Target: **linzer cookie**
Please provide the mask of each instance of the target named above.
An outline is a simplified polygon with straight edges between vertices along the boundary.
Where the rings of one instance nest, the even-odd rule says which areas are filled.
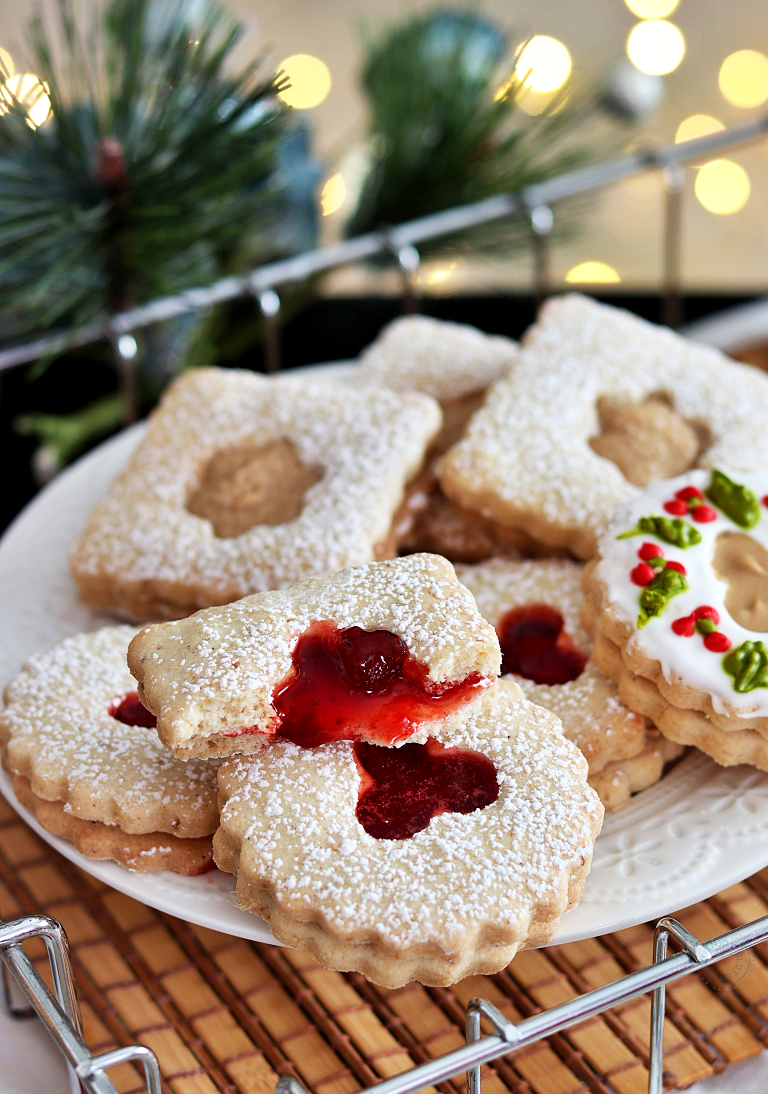
[[[629,707],[651,718],[667,738],[682,744],[694,744],[723,765],[747,762],[768,771],[768,652],[761,638],[768,630],[768,474],[714,471],[694,471],[673,480],[654,484],[644,494],[618,511],[600,542],[598,559],[588,572],[585,620],[596,632],[594,658],[599,667],[619,683],[619,694]]]
[[[550,710],[562,720],[565,735],[582,751],[589,763],[589,780],[608,810],[619,808],[636,792],[659,780],[665,764],[682,751],[620,702],[616,685],[598,670],[591,658],[592,643],[580,623],[582,565],[566,560],[492,561],[473,567],[459,567],[456,574],[475,596],[480,612],[496,627],[502,650],[502,674],[512,674],[528,699]]]
[[[506,966],[520,948],[544,945],[551,939],[562,913],[579,900],[602,817],[602,805],[586,782],[586,761],[563,736],[557,718],[525,700],[515,683],[500,681],[469,707],[443,723],[422,728],[418,740],[391,749],[364,742],[336,742],[307,750],[282,739],[252,756],[229,758],[220,769],[221,824],[213,843],[219,868],[236,875],[240,906],[264,918],[279,941],[308,950],[330,969],[355,970],[390,989],[414,980],[445,986],[472,974],[491,974]]]
[[[91,518],[72,556],[72,569],[81,597],[94,609],[120,612],[136,619],[171,618],[262,590],[285,586],[297,580],[397,553],[392,531],[410,479],[420,468],[426,450],[440,426],[440,411],[434,401],[424,395],[289,378],[267,379],[244,371],[205,369],[190,371],[172,385],[151,420],[149,430],[129,466]]]
[[[218,824],[216,766],[206,761],[180,762],[163,748],[154,729],[154,718],[141,706],[126,664],[126,650],[136,628],[114,627],[66,639],[49,652],[33,658],[6,688],[0,730],[4,765],[14,778],[14,790],[21,804],[34,813],[39,823],[54,834],[71,840],[79,851],[91,858],[110,858],[136,871],[167,869],[183,874],[196,874],[212,866],[211,837]]]
[[[454,323],[419,315],[398,317],[387,325],[377,338],[361,355],[352,377],[354,381],[381,384],[400,391],[420,391],[440,401],[444,416],[443,430],[435,443],[441,451],[459,439],[468,420],[482,402],[487,388],[507,372],[517,359],[519,348],[514,341],[500,336],[490,336],[469,325]]]
[[[490,390],[484,405],[471,420],[465,437],[443,458],[440,474],[443,487],[450,499],[475,511],[494,527],[521,530],[543,544],[568,550],[586,560],[594,555],[596,541],[617,505],[636,497],[647,483],[677,475],[693,467],[728,467],[746,472],[768,465],[768,379],[757,370],[728,360],[717,350],[693,343],[618,309],[607,307],[574,294],[548,302],[526,337],[516,366]]]
[[[254,595],[227,606],[202,611],[184,620],[147,627],[131,642],[128,658],[143,704],[157,716],[158,734],[177,756],[223,756],[257,750],[277,735],[308,747],[334,739],[359,738],[388,746],[408,738],[424,721],[439,722],[477,697],[499,675],[500,653],[495,631],[480,615],[471,594],[457,581],[452,565],[437,555],[414,555],[407,558],[358,566],[327,577],[310,579],[283,590]]]

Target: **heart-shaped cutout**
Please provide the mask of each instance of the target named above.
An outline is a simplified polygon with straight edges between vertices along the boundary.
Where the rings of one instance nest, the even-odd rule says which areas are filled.
[[[701,447],[699,438],[694,428],[677,414],[664,397],[650,395],[643,403],[635,404],[607,396],[600,396],[596,407],[602,432],[588,441],[591,447],[599,456],[613,461],[628,481],[642,488],[659,479],[672,478],[683,473],[695,465]]]
[[[758,541],[743,533],[733,533],[728,532],[720,535],[716,541],[713,568],[718,577],[727,583],[728,589],[725,599],[726,608],[734,620],[747,630],[760,633],[768,633],[768,551]]]
[[[361,773],[361,784],[356,813],[357,819],[367,833],[377,839],[400,840],[408,839],[428,826],[432,818],[444,812],[467,814],[486,807],[497,799],[499,790],[495,767],[486,756],[466,749],[447,749],[432,738],[425,744],[407,744],[397,748],[386,748],[365,742],[355,744],[355,753]]]
[[[145,728],[156,728],[156,716],[144,707],[140,700],[137,692],[132,692],[125,695],[123,699],[113,704],[109,709],[109,714],[114,718],[124,724],[132,726],[139,726]]]
[[[564,629],[564,619],[560,612],[546,604],[532,604],[513,609],[504,616],[497,627],[502,653],[502,674],[513,673],[539,684],[548,685],[562,684],[577,679],[585,669],[587,655],[581,652]]]

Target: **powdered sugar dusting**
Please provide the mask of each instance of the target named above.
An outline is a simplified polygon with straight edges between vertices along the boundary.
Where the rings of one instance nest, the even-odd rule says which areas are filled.
[[[592,775],[610,762],[636,755],[645,744],[644,720],[627,709],[619,699],[617,686],[599,672],[590,658],[578,679],[555,685],[542,685],[518,676],[513,677],[530,700],[554,712],[562,721],[566,736],[578,746],[588,759]],[[494,560],[475,566],[457,566],[457,575],[474,595],[481,613],[496,627],[511,608],[534,604],[548,604],[563,615],[565,630],[583,653],[591,656],[592,642],[580,623],[582,565],[568,560],[537,560],[522,561]]]
[[[184,620],[147,627],[131,646],[130,664],[140,682],[147,705],[158,715],[158,725],[170,743],[251,725],[267,733],[276,721],[271,702],[272,690],[290,673],[292,650],[299,636],[316,620],[330,620],[341,629],[354,626],[367,630],[385,629],[401,637],[412,656],[426,666],[431,681],[460,681],[473,672],[492,678],[499,674],[500,654],[495,631],[480,615],[471,594],[457,581],[452,565],[438,555],[415,555],[405,558],[351,568],[336,574],[307,580],[287,589],[254,595],[224,607],[207,609]]]
[[[431,943],[455,954],[487,924],[510,928],[524,939],[534,911],[557,917],[566,909],[568,877],[589,858],[602,809],[595,794],[586,786],[586,764],[575,748],[563,738],[557,718],[524,700],[515,685],[501,682],[464,712],[429,732],[447,746],[469,748],[487,755],[496,767],[500,790],[496,803],[468,815],[446,813],[433,818],[428,827],[406,841],[378,840],[368,835],[354,817],[360,781],[351,744],[337,743],[306,751],[282,741],[249,758],[233,757],[220,768],[223,832],[241,847],[240,879],[272,892],[282,909],[304,919],[310,911],[336,935],[359,937],[369,932],[388,948]]]
[[[43,798],[65,802],[65,811],[81,819],[99,821],[135,833],[159,831],[194,837],[212,833],[217,826],[216,765],[205,761],[181,762],[163,747],[154,730],[120,723],[108,713],[111,704],[136,688],[126,666],[126,650],[136,628],[118,626],[68,638],[48,652],[33,658],[5,689],[5,709],[0,717],[0,734],[10,770],[29,779],[34,793]]]
[[[107,499],[97,508],[72,556],[73,573],[87,591],[90,582],[108,580],[120,586],[151,582],[154,597],[174,596],[193,606],[225,602],[258,590],[281,587],[312,574],[328,572],[373,559],[375,546],[385,540],[408,478],[418,469],[426,447],[440,426],[440,409],[427,397],[416,394],[402,395],[382,388],[356,390],[348,385],[288,378],[268,379],[241,370],[200,369],[186,374],[169,389],[127,471],[115,483]],[[276,526],[257,525],[235,538],[217,538],[210,522],[187,511],[185,502],[199,482],[204,466],[217,451],[252,440],[264,445],[286,438],[293,443],[303,464],[322,473],[322,479],[308,490],[298,518]]]
[[[595,454],[587,442],[600,431],[595,402],[604,394],[637,403],[660,391],[670,396],[679,415],[708,429],[711,440],[698,462],[704,467],[726,466],[744,471],[768,464],[768,381],[757,370],[728,360],[718,351],[686,340],[666,329],[575,294],[549,301],[526,337],[517,366],[493,388],[483,408],[474,416],[465,438],[444,459],[440,477],[448,494],[504,524],[531,528],[535,537],[550,543],[568,545],[587,558],[617,505],[639,495],[614,463]]]
[[[402,316],[387,325],[374,342],[361,355],[358,368],[349,378],[354,382],[379,383],[401,391],[420,391],[443,402],[484,390],[506,373],[517,359],[519,349],[516,343],[504,337],[486,335],[472,326],[439,320],[419,315]]]

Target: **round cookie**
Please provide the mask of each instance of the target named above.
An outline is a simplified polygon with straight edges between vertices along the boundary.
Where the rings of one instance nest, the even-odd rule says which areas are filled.
[[[616,685],[597,668],[592,657],[592,643],[580,622],[582,565],[566,560],[509,561],[496,559],[473,567],[457,567],[457,576],[474,594],[481,612],[496,628],[502,644],[502,673],[512,673],[528,699],[549,709],[562,720],[565,734],[585,755],[589,764],[589,781],[609,811],[625,805],[632,794],[659,780],[665,763],[679,755],[680,748],[660,738],[660,734],[621,702]],[[531,642],[535,643],[536,656],[531,656]]]
[[[768,653],[761,636],[768,631],[768,515],[768,473],[726,473],[696,471],[649,487],[640,498],[618,510],[599,546],[599,557],[586,575],[585,621],[596,632],[595,661],[618,682],[621,696],[632,708],[648,715],[671,740],[696,745],[723,765],[747,762],[768,770]]]
[[[219,868],[236,874],[240,906],[265,918],[278,940],[309,950],[328,968],[359,971],[378,984],[395,988],[413,979],[446,986],[468,975],[499,971],[521,947],[547,944],[561,916],[580,896],[604,809],[586,782],[586,761],[564,737],[557,718],[525,700],[516,684],[502,680],[459,715],[418,735],[427,751],[473,758],[494,768],[498,796],[470,812],[428,812],[412,835],[371,835],[365,795],[373,791],[356,749],[368,748],[406,766],[418,745],[410,741],[396,750],[342,741],[307,750],[282,740],[252,756],[229,758],[219,770],[222,821],[213,843]],[[425,794],[406,791],[406,773],[396,779],[383,815],[425,802]]]
[[[643,484],[658,478],[669,478],[695,466],[753,470],[768,465],[768,378],[756,369],[730,361],[717,350],[690,341],[620,310],[572,294],[548,301],[525,338],[516,367],[494,385],[461,441],[444,456],[439,475],[448,498],[503,528],[520,529],[544,544],[569,550],[581,559],[593,558],[596,543],[617,505],[637,497]]]
[[[14,788],[21,804],[33,811],[41,825],[55,834],[72,840],[81,852],[93,858],[111,858],[135,870],[169,869],[186,874],[198,873],[212,865],[211,837],[218,824],[216,765],[206,761],[180,762],[165,750],[157,736],[151,715],[139,705],[135,682],[127,669],[126,652],[136,628],[121,625],[68,638],[46,653],[32,658],[5,689],[5,708],[0,716],[0,736],[4,766],[14,778]]]

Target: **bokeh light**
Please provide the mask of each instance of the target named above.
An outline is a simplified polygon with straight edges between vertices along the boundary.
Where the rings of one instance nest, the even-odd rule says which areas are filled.
[[[694,114],[683,120],[678,127],[675,137],[675,143],[679,144],[724,130],[724,125],[714,117],[704,114]]]
[[[744,168],[732,161],[724,159],[718,159],[709,162],[700,168],[695,180],[695,194],[702,206],[710,212],[720,215],[728,215],[738,212],[745,204],[748,199],[751,187],[749,177]]]
[[[4,81],[13,75],[15,71],[14,63],[11,54],[3,48],[0,48],[0,79]]]
[[[678,0],[625,0],[626,5],[633,14],[641,19],[664,19],[674,12],[678,5]]]
[[[331,76],[327,65],[318,58],[307,54],[295,54],[283,60],[278,67],[288,78],[291,86],[279,93],[279,97],[287,104],[296,109],[311,109],[324,101],[331,89]]]
[[[38,77],[30,72],[11,76],[6,79],[0,90],[0,114],[9,112],[3,106],[3,100],[9,105],[14,99],[26,109],[30,127],[36,128],[44,123],[51,114],[51,105],[47,85],[40,81]]]
[[[343,176],[340,172],[336,172],[326,180],[320,194],[321,211],[323,216],[329,216],[338,211],[343,205],[347,195],[347,186]]]
[[[685,41],[681,32],[674,24],[661,19],[651,19],[635,25],[627,40],[627,55],[636,68],[649,75],[659,76],[668,74],[679,66],[685,53]]]
[[[748,108],[759,106],[768,100],[768,58],[763,53],[745,48],[730,55],[722,62],[718,80],[721,92],[728,102],[737,107]]]
[[[617,271],[609,265],[600,261],[590,260],[578,264],[570,269],[565,276],[565,281],[570,284],[579,283],[601,283],[605,284],[614,283],[620,283],[621,279]]]
[[[571,56],[566,46],[557,39],[543,35],[534,35],[523,47],[516,61],[514,73],[525,89],[535,92],[552,92],[563,86],[570,74],[572,65]]]

